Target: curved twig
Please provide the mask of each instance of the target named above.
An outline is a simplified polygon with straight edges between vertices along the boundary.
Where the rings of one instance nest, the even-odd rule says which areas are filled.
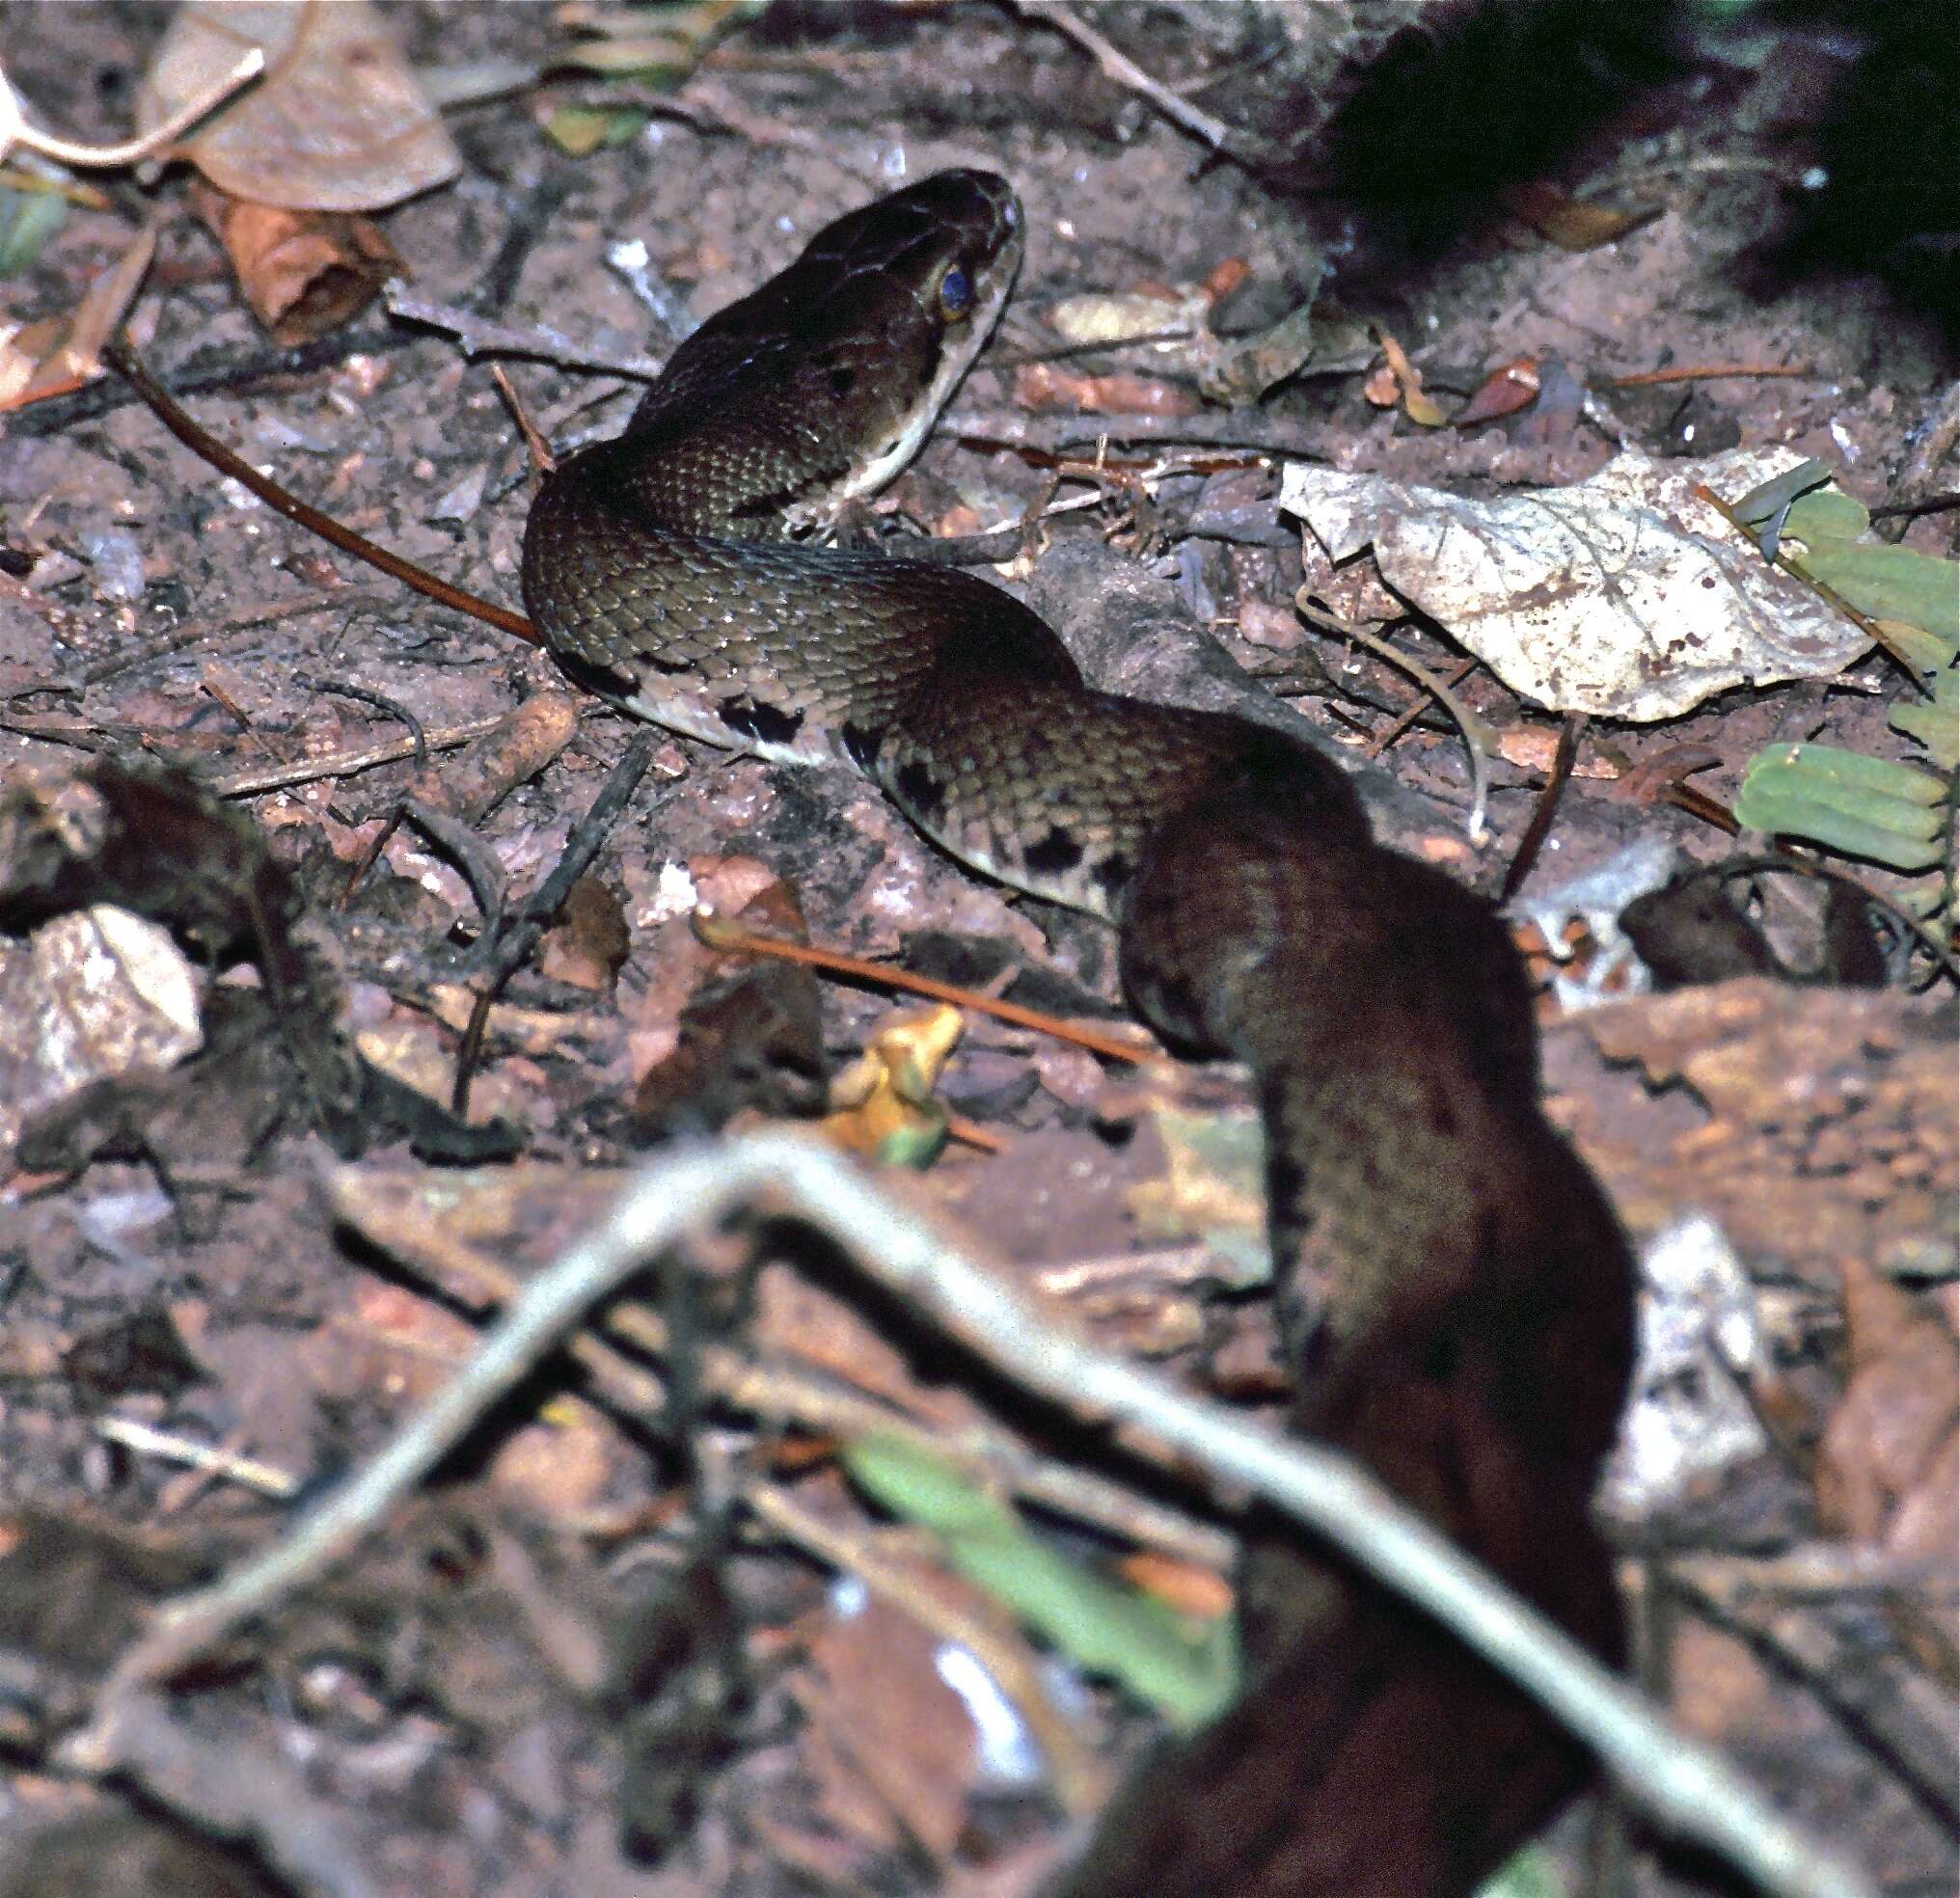
[[[104,1682],[93,1721],[62,1749],[79,1769],[115,1756],[121,1722],[159,1679],[352,1553],[388,1511],[545,1357],[581,1315],[662,1250],[765,1194],[851,1247],[860,1268],[988,1362],[1074,1414],[1106,1424],[1127,1425],[1320,1532],[1510,1675],[1590,1744],[1634,1800],[1662,1824],[1717,1851],[1776,1898],[1872,1898],[1874,1887],[1851,1865],[1773,1809],[1722,1755],[1675,1731],[1644,1698],[1346,1457],[1309,1443],[1288,1440],[1096,1348],[1039,1317],[1008,1279],[890,1200],[845,1159],[804,1136],[767,1131],[718,1146],[682,1148],[641,1168],[606,1217],[569,1246],[507,1311],[465,1366],[378,1455],[279,1544],[211,1586],[167,1605]]]
[[[1488,753],[1478,736],[1481,726],[1446,683],[1429,672],[1420,663],[1366,630],[1318,605],[1304,586],[1296,597],[1295,609],[1314,625],[1355,642],[1411,677],[1441,704],[1459,729],[1469,756],[1472,781],[1472,802],[1465,832],[1473,845],[1482,845],[1488,837],[1486,815],[1489,788]]]

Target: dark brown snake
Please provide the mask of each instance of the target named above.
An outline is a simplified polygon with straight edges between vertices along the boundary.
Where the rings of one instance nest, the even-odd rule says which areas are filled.
[[[720,312],[680,346],[620,437],[572,455],[545,482],[529,516],[522,576],[528,608],[568,672],[644,717],[709,742],[798,761],[847,764],[873,780],[928,837],[978,871],[1115,923],[1125,984],[1138,1013],[1178,1046],[1249,1063],[1263,1107],[1281,1331],[1299,1381],[1293,1427],[1345,1448],[1511,1585],[1612,1661],[1621,1639],[1608,1559],[1588,1520],[1588,1498],[1616,1424],[1630,1358],[1633,1299],[1628,1252],[1601,1190],[1539,1112],[1536,1034],[1524,969],[1490,907],[1436,871],[1376,846],[1342,770],[1287,736],[1225,716],[1161,707],[1091,690],[1048,626],[1002,591],[966,574],[783,537],[889,479],[910,458],[996,320],[1021,259],[1022,216],[1003,179],[965,170],[928,178],[830,224],[783,274]],[[1403,1897],[1468,1891],[1584,1779],[1581,1749],[1488,1668],[1342,1561],[1269,1526],[1252,1535],[1240,1586],[1252,1684],[1212,1727],[1161,1756],[1122,1793],[1059,1893]]]

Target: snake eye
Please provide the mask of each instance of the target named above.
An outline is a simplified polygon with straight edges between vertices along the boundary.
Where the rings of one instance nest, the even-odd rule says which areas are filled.
[[[964,270],[956,265],[949,268],[940,281],[939,298],[942,314],[950,318],[960,318],[968,313],[973,302],[973,293],[971,282]]]

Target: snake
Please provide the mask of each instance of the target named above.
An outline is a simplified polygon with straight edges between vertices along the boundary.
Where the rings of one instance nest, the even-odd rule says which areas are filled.
[[[1630,1374],[1635,1285],[1628,1247],[1603,1190],[1542,1112],[1531,981],[1493,906],[1438,869],[1377,844],[1346,771],[1317,746],[1236,715],[1150,703],[1092,688],[1049,625],[1001,587],[961,569],[844,543],[828,530],[908,464],[996,325],[1021,265],[1027,223],[1012,186],[988,171],[936,173],[835,219],[785,268],[681,341],[618,435],[564,456],[532,498],[521,556],[525,606],[565,673],[631,713],[715,746],[859,773],[930,841],[974,872],[1114,926],[1122,984],[1136,1014],[1178,1051],[1244,1062],[1260,1106],[1278,1329],[1293,1393],[1288,1427],[1341,1449],[1611,1664],[1623,1639],[1609,1558],[1588,1512]],[[1051,1886],[1056,1897],[1440,1897],[1467,1892],[1587,1780],[1584,1749],[1514,1687],[1339,1555],[1276,1522],[1253,1521],[1238,1577],[1247,1687],[1212,1724],[1150,1755]]]

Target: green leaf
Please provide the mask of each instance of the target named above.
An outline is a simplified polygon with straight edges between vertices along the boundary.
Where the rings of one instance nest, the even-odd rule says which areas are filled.
[[[929,1104],[929,1114],[917,1123],[898,1129],[887,1135],[879,1147],[876,1157],[881,1163],[921,1170],[929,1168],[947,1143],[949,1136],[947,1123],[936,1105]]]
[[[1807,576],[1832,588],[1853,607],[1870,616],[1907,621],[1949,643],[1960,639],[1960,564],[1898,546],[1817,538],[1796,563]]]
[[[1960,669],[1951,660],[1935,673],[1933,699],[1900,699],[1888,716],[1890,726],[1924,746],[1929,761],[1949,774],[1960,770]]]
[[[1760,484],[1730,505],[1737,518],[1753,527],[1763,525],[1775,519],[1783,511],[1793,506],[1798,497],[1828,482],[1833,476],[1829,466],[1821,460],[1810,458]]]
[[[620,80],[631,80],[667,93],[678,88],[718,38],[743,20],[760,14],[767,0],[664,0],[657,6],[612,8],[598,17],[596,31],[589,37],[570,42],[558,50],[555,61]]]
[[[1894,620],[1888,623],[1891,639],[1909,663],[1929,680],[1952,668],[1960,654],[1960,645],[1950,639],[1943,639],[1917,626]]]
[[[1808,542],[1818,536],[1851,541],[1867,530],[1871,522],[1867,510],[1855,499],[1834,488],[1820,488],[1805,493],[1791,504],[1784,525],[1785,533]]]
[[[1913,765],[1886,760],[1834,746],[1811,744],[1784,744],[1766,747],[1754,756],[1747,769],[1750,775],[1785,769],[1798,773],[1821,791],[1832,786],[1920,806],[1932,806],[1944,801],[1948,789],[1941,779]]]
[[[1943,862],[1948,791],[1946,781],[1919,768],[1823,746],[1772,746],[1750,760],[1734,810],[1741,823],[1769,833],[1794,836],[1905,872],[1930,870]]]
[[[648,122],[649,115],[641,109],[627,107],[598,108],[568,106],[554,111],[546,125],[547,134],[567,155],[577,158],[630,142]]]
[[[1139,1591],[1114,1584],[1061,1556],[1026,1530],[1016,1510],[945,1462],[899,1439],[871,1435],[844,1447],[843,1457],[851,1476],[882,1507],[939,1535],[952,1567],[1010,1608],[1017,1617],[1085,1668],[1117,1681],[1181,1730],[1194,1729],[1223,1710],[1239,1688],[1237,1635],[1231,1621],[1196,1622]]]
[[[1534,1842],[1521,1848],[1478,1888],[1475,1898],[1569,1898],[1568,1888],[1560,1875],[1556,1862],[1544,1847]]]
[[[69,208],[67,201],[57,192],[19,191],[0,186],[0,277],[8,277],[26,267],[64,225]]]

